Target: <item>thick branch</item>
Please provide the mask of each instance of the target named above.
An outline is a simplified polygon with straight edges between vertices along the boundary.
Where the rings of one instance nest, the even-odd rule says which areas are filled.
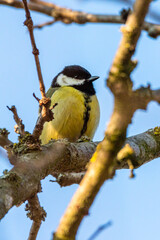
[[[87,13],[79,11],[74,11],[70,9],[67,9],[54,5],[55,4],[39,1],[35,2],[29,2],[28,5],[30,9],[31,10],[45,14],[54,18],[54,21],[61,21],[68,24],[74,22],[78,24],[93,23],[112,23],[121,24],[125,23],[125,21],[122,17],[121,15],[109,15],[95,14]],[[155,24],[147,22],[144,22],[143,26],[143,30],[147,31],[149,35],[150,36],[154,38],[160,35],[160,25]],[[23,8],[23,4],[20,1],[16,0],[0,0],[0,4],[9,6],[17,8]]]
[[[97,146],[97,149],[92,158],[88,169],[83,179],[82,180],[78,189],[74,195],[66,211],[61,220],[57,230],[53,237],[56,240],[63,240],[65,239],[74,240],[79,226],[84,216],[88,213],[89,209],[102,185],[106,179],[113,177],[114,173],[114,161],[125,140],[127,127],[131,120],[136,108],[129,108],[132,98],[130,97],[134,94],[132,91],[132,83],[130,79],[130,74],[135,67],[135,63],[131,62],[131,58],[134,52],[138,39],[140,35],[143,22],[151,0],[136,0],[133,9],[133,11],[129,16],[127,20],[126,25],[123,31],[123,36],[112,65],[109,76],[108,85],[113,93],[115,98],[114,110],[105,134],[104,140]],[[129,105],[126,110],[126,104]]]
[[[17,157],[16,164],[12,170],[0,178],[0,220],[7,213],[9,209],[15,205],[18,205],[31,197],[36,193],[40,191],[40,180],[41,180],[50,174],[56,175],[58,173],[64,174],[66,177],[68,172],[82,173],[86,170],[86,166],[95,150],[98,143],[89,142],[73,143],[54,142],[49,144],[45,147],[43,147],[42,151],[25,154],[21,156]],[[140,134],[129,138],[125,141],[133,148],[136,160],[133,163],[137,169],[141,165],[150,161],[160,156],[160,130],[156,128]],[[128,168],[127,160],[122,158],[117,164],[117,169]],[[78,182],[72,179],[72,184]],[[70,182],[72,177],[69,177]],[[67,185],[64,182],[63,185]]]

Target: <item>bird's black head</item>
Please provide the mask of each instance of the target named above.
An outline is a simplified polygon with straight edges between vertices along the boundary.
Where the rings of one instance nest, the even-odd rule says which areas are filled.
[[[62,72],[58,73],[58,74],[53,80],[51,86],[52,87],[70,86],[89,95],[93,95],[95,94],[95,90],[93,86],[93,81],[99,78],[100,77],[95,76],[91,76],[91,74],[84,68],[80,66],[76,65],[72,65],[70,66],[66,66],[63,70]]]

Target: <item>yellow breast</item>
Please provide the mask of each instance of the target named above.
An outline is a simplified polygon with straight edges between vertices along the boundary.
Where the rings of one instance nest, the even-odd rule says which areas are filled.
[[[72,87],[65,87],[67,86],[58,88],[54,93],[51,98],[51,106],[56,103],[59,104],[53,109],[54,115],[54,119],[50,122],[45,122],[42,133],[40,137],[42,144],[46,144],[49,140],[54,139],[59,139],[66,138],[72,142],[78,140],[82,135],[87,136],[91,139],[93,138],[94,134],[99,122],[99,118],[100,114],[98,101],[96,96],[94,95],[89,98],[89,102],[87,99],[87,95]]]

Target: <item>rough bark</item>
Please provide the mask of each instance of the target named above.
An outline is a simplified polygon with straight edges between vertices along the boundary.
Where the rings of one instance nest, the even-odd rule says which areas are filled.
[[[40,185],[40,181],[50,174],[58,177],[61,173],[61,180],[60,184],[64,186],[76,183],[80,180],[79,175],[76,179],[76,173],[82,173],[86,170],[86,166],[88,163],[98,144],[98,142],[88,142],[72,143],[60,141],[61,142],[52,142],[41,149],[43,150],[24,154],[18,157],[15,165],[12,170],[5,174],[0,178],[0,218],[3,218],[10,208],[21,203],[30,198],[36,193],[41,190]],[[127,143],[131,146],[133,150],[135,155],[135,159],[133,162],[136,168],[140,167],[141,165],[150,161],[160,156],[160,133],[156,128],[129,138],[124,142]],[[127,158],[126,160],[124,157],[118,159],[117,165],[117,169],[128,168]],[[67,176],[70,172],[69,179],[67,179]],[[72,180],[71,178],[73,171],[74,173]],[[64,175],[64,180],[63,177],[63,173]]]
[[[133,91],[132,88],[133,84],[130,78],[130,74],[133,70],[135,66],[135,62],[131,61],[131,58],[135,50],[137,42],[139,38],[144,20],[146,14],[151,0],[136,0],[133,7],[133,11],[128,18],[125,26],[123,29],[123,36],[111,67],[107,83],[114,96],[115,101],[114,104],[114,109],[103,140],[97,147],[97,149],[91,160],[92,164],[90,164],[88,169],[78,188],[59,223],[57,230],[53,237],[54,240],[74,240],[80,224],[85,215],[88,214],[89,209],[102,185],[106,179],[113,177],[115,164],[114,161],[125,140],[127,127],[130,122],[135,111],[140,108],[146,108],[148,101],[144,98],[148,97],[140,91]],[[138,105],[138,103],[141,98],[141,101]]]

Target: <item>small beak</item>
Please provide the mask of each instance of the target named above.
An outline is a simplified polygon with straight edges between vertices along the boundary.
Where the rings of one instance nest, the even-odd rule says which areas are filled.
[[[99,77],[100,76],[91,76],[91,77],[86,80],[93,82],[91,81],[93,81],[97,80]]]

